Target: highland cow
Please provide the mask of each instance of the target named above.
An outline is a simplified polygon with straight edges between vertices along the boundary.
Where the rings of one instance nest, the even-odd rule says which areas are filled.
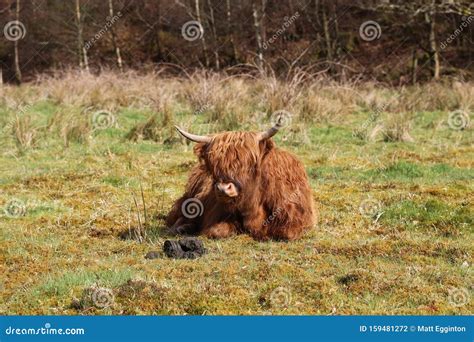
[[[212,238],[224,238],[239,233],[247,233],[257,240],[275,239],[280,240],[293,240],[300,237],[304,231],[312,227],[314,221],[312,196],[306,173],[302,164],[291,154],[276,147],[271,137],[282,127],[279,121],[275,126],[264,132],[226,132],[210,136],[198,136],[176,128],[184,137],[197,143],[193,149],[200,162],[192,170],[183,196],[175,202],[166,222],[170,232],[176,234],[200,234]]]

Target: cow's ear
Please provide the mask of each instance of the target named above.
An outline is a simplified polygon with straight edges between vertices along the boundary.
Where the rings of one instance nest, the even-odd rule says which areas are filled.
[[[259,142],[261,154],[263,158],[264,154],[265,155],[274,148],[275,145],[272,139],[270,138],[266,139],[265,139]]]
[[[194,153],[200,160],[204,159],[205,154],[207,149],[207,143],[197,143],[196,145],[195,143],[194,149],[193,147]]]

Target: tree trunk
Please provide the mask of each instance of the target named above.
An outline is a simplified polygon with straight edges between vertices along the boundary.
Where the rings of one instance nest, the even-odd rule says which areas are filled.
[[[156,2],[157,6],[157,22],[156,26],[153,26],[153,29],[154,41],[156,45],[156,49],[155,60],[160,62],[163,61],[162,43],[161,42],[160,34],[162,26],[161,23],[161,0],[157,0]]]
[[[416,49],[413,50],[412,63],[412,83],[414,86],[417,82],[417,76],[418,60],[417,53]]]
[[[266,14],[266,10],[267,0],[261,0],[261,7],[260,24],[260,30],[263,42],[267,41],[267,36],[265,27]]]
[[[259,16],[258,15],[258,11],[256,6],[255,3],[252,3],[252,7],[254,20],[255,32],[257,44],[257,64],[260,69],[264,68],[263,67],[263,49],[261,32]]]
[[[315,16],[315,18],[317,25],[321,26],[319,11],[320,11],[320,1],[318,0],[314,0],[314,4],[315,12],[314,10]]]
[[[85,70],[89,73],[89,65],[88,60],[87,51],[84,44],[83,33],[83,29],[81,15],[80,4],[80,0],[76,0],[75,3],[75,10],[77,33],[77,39],[79,59],[79,65],[81,69],[81,70]]]
[[[335,40],[334,38],[332,47],[333,51],[333,55],[337,58],[339,57],[339,30],[338,13],[337,12],[338,6],[338,2],[339,1],[335,0],[334,5],[333,13],[334,17],[334,30],[333,28]]]
[[[14,62],[15,78],[17,83],[21,83],[22,81],[22,76],[20,67],[19,54],[19,47],[18,47],[20,39],[15,39],[14,42]],[[20,19],[20,0],[16,0],[16,5],[15,18],[18,23]]]
[[[436,38],[436,12],[434,0],[429,12],[427,12],[425,18],[429,25],[429,30],[430,30],[429,34],[430,56],[432,70],[433,78],[436,80],[438,80],[440,76],[440,67],[439,52],[437,47]]]
[[[327,16],[327,9],[325,5],[323,5],[322,8],[322,21],[325,40],[326,46],[326,56],[329,61],[332,61],[333,57],[332,50],[332,46],[331,37],[329,29],[329,24]]]
[[[289,17],[293,16],[295,13],[294,7],[293,0],[288,0],[288,4],[290,16]],[[298,22],[299,21],[295,21],[294,25],[292,25],[292,29],[290,29],[294,32],[296,30],[295,27],[297,26]]]
[[[204,33],[201,39],[202,47],[204,55],[205,63],[206,67],[209,67],[209,62],[208,51],[205,36],[205,34]],[[195,0],[196,19],[200,24],[202,26],[201,14],[200,9],[199,0]]]
[[[114,24],[112,24],[110,28],[111,37],[117,60],[117,64],[121,72],[122,70],[123,72],[123,64],[120,49],[120,47],[118,46],[116,33],[114,28]],[[114,15],[113,0],[109,0],[109,12],[110,20],[114,20]]]
[[[315,39],[314,50],[316,55],[320,58],[321,52],[323,49],[321,48],[322,42],[321,33],[320,35],[322,24],[321,26],[320,15],[320,1],[318,0],[314,0],[311,4],[312,8],[311,6],[310,12],[308,16],[309,21],[312,27],[315,32],[315,36],[314,41]]]
[[[163,59],[163,52],[161,48],[161,39],[160,35],[161,29],[161,6],[160,1],[157,1],[158,10],[157,14],[158,18],[158,22],[156,25],[156,32],[154,27],[153,29],[154,31],[153,36],[155,41],[156,47],[156,56],[155,60],[160,61],[164,60]]]
[[[227,28],[227,33],[229,36],[232,49],[232,55],[233,63],[236,63],[238,59],[237,55],[237,51],[235,43],[234,35],[232,27],[232,14],[231,9],[230,0],[226,0]]]
[[[215,66],[218,71],[220,68],[219,54],[218,47],[219,49],[218,39],[216,31],[214,13],[213,5],[211,0],[207,0],[208,8],[209,6],[210,16],[210,23],[214,41],[214,46]]]

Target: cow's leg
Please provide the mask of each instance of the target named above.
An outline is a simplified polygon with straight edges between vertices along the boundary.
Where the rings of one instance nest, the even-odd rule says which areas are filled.
[[[268,225],[265,224],[265,220],[267,219],[266,214],[264,209],[260,205],[260,207],[244,216],[243,223],[244,229],[248,231],[253,238],[259,240],[268,240]]]
[[[168,215],[166,219],[167,232],[172,235],[178,235],[195,234],[198,226],[198,222],[194,219],[189,219],[183,216],[182,207],[182,203],[189,197],[183,196],[176,201]]]
[[[238,230],[237,226],[235,223],[229,222],[220,222],[209,226],[202,229],[201,234],[209,238],[218,239],[222,238],[226,238],[236,234]]]
[[[181,209],[182,203],[185,199],[184,195],[183,197],[179,198],[173,205],[171,209],[166,218],[166,226],[169,228],[173,227],[178,221],[183,219],[183,215]]]
[[[196,233],[197,228],[195,223],[190,222],[183,217],[181,217],[177,219],[177,220],[172,226],[168,228],[168,233],[172,235],[181,235],[192,234]]]
[[[239,225],[234,216],[225,212],[225,211],[221,204],[216,202],[211,206],[205,208],[203,216],[199,233],[209,238],[219,239],[228,237],[237,233]]]
[[[301,226],[285,226],[287,227],[282,227],[270,230],[269,234],[272,239],[278,240],[289,241],[294,240],[298,238],[302,235],[303,229]]]

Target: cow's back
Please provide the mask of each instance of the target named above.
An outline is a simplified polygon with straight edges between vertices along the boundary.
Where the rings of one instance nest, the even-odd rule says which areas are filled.
[[[299,237],[305,229],[310,228],[314,222],[314,214],[312,194],[307,175],[303,165],[293,154],[278,148],[273,148],[265,157],[262,162],[262,185],[261,192],[264,198],[264,206],[269,218],[266,222],[274,235],[287,239],[291,239]]]

